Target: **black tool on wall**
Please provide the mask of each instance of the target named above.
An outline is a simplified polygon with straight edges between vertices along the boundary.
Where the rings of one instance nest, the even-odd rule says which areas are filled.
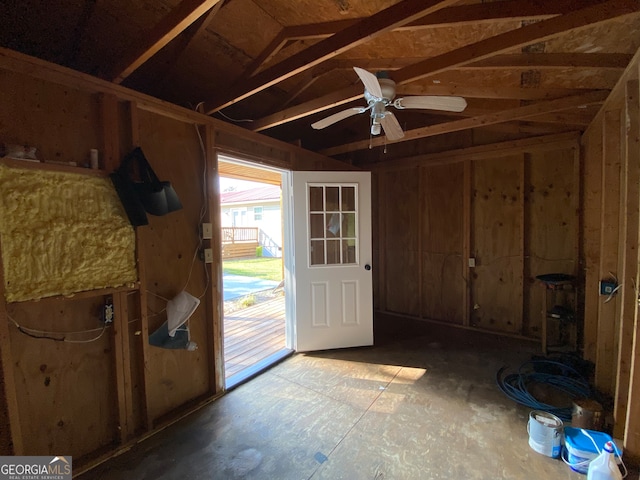
[[[140,147],[136,148],[126,156],[117,170],[109,175],[128,216],[130,222],[134,227],[148,224],[147,213],[157,216],[162,216],[182,208],[182,205],[174,189],[168,181],[160,181],[150,165]]]

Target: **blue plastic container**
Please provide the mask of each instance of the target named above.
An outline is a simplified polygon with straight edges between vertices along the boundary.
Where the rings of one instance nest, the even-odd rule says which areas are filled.
[[[588,430],[567,426],[564,429],[565,450],[563,453],[563,459],[573,470],[582,474],[587,474],[589,462],[597,457],[604,448],[605,443],[609,441],[613,442],[611,436],[603,432]],[[621,452],[614,443],[618,456],[621,456]]]

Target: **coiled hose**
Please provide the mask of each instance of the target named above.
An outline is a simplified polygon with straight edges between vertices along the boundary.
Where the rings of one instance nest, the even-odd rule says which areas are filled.
[[[538,401],[528,390],[528,386],[532,384],[547,384],[568,395],[572,399],[589,397],[591,392],[588,382],[573,368],[565,364],[550,360],[531,360],[524,363],[518,368],[518,372],[504,375],[508,367],[502,367],[496,374],[497,385],[506,396],[518,403],[536,410],[540,410],[553,414],[566,421],[571,419],[572,407],[559,407]]]

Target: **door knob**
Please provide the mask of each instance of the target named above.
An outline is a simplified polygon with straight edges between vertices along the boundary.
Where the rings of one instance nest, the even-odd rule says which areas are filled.
[[[371,270],[371,266],[368,264],[366,264],[364,268],[365,268],[365,270],[369,271]]]

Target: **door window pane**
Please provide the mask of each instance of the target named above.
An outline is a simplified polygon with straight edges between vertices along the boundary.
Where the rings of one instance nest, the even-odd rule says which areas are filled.
[[[320,212],[324,211],[324,200],[323,187],[310,187],[309,192],[309,204],[311,212]]]
[[[312,240],[310,248],[310,265],[325,265],[324,248],[324,240]]]
[[[316,214],[318,213],[311,213],[310,216],[310,233],[311,239],[320,239],[324,238],[324,214],[322,213]]]
[[[345,237],[356,238],[356,217],[355,213],[346,213],[342,215],[342,236]]]
[[[358,264],[358,242],[357,185],[327,184],[313,184],[308,186],[310,265],[319,266],[323,265]]]
[[[340,240],[327,240],[327,264],[338,264],[342,263],[341,261],[341,257]]]
[[[346,187],[346,186],[342,188],[342,211],[351,211],[355,212],[355,187]]]
[[[356,263],[355,239],[348,240],[342,240],[342,253],[343,263],[351,264]]]
[[[340,187],[326,186],[326,211],[340,211]]]

